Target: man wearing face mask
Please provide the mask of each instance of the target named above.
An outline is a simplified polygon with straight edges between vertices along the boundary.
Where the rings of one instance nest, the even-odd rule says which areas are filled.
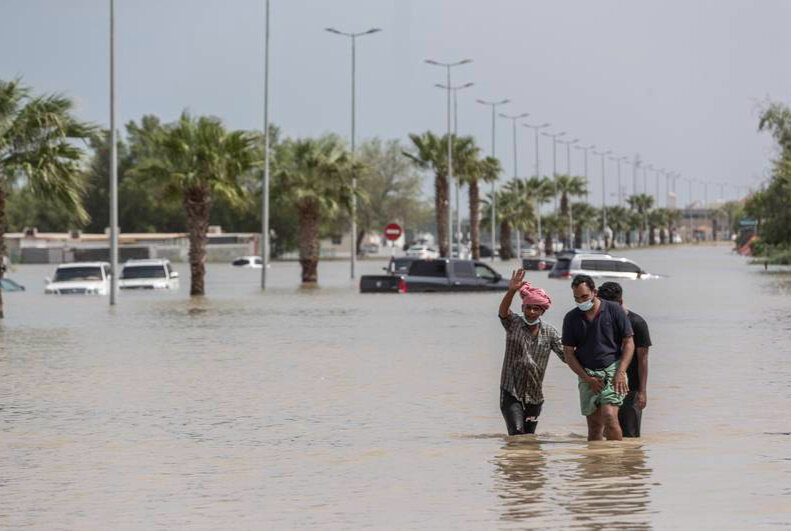
[[[560,336],[555,328],[540,319],[551,304],[551,299],[543,289],[532,287],[528,282],[524,281],[525,271],[520,269],[512,273],[509,288],[499,306],[499,316],[502,324],[506,331],[506,346],[500,382],[500,406],[509,435],[535,433],[543,402],[542,386],[550,351],[554,351],[563,362],[563,348],[560,341]],[[522,301],[522,315],[517,315],[510,311],[512,300],[518,292]]]
[[[603,436],[610,440],[623,440],[618,418],[618,412],[629,389],[626,371],[634,354],[633,330],[625,313],[619,304],[598,298],[593,278],[586,275],[576,275],[571,284],[576,307],[566,314],[563,323],[562,341],[564,348],[566,362],[579,378],[578,387],[582,414],[586,416],[588,427],[588,440],[601,440]]]

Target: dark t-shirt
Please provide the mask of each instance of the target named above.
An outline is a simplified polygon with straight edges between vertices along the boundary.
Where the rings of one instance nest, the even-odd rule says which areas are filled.
[[[576,308],[568,312],[564,318],[562,332],[562,343],[566,346],[576,347],[575,354],[581,365],[585,368],[594,370],[606,368],[620,358],[620,350],[622,339],[633,335],[633,330],[624,310],[619,304],[600,299],[601,304],[598,312],[592,320],[588,321],[584,312]]]
[[[628,318],[633,330],[634,334],[635,353],[627,371],[629,387],[630,391],[639,391],[640,379],[639,375],[637,354],[636,349],[642,347],[649,347],[652,345],[648,326],[645,320],[639,315],[630,310],[628,313]]]

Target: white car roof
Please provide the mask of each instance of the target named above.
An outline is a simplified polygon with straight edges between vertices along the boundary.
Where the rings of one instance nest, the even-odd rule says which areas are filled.
[[[234,261],[237,260],[244,259],[251,260],[255,259],[259,259],[262,257],[255,255],[249,255],[247,256],[240,256],[235,258]]]
[[[131,266],[136,266],[159,265],[164,265],[169,263],[169,260],[165,259],[131,259],[123,263],[124,267]]]
[[[100,262],[78,262],[63,264],[58,265],[57,269],[61,269],[83,267],[100,267],[105,265],[110,266],[109,262]]]

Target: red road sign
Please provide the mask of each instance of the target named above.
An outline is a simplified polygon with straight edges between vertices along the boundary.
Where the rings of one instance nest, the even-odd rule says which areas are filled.
[[[384,234],[387,239],[391,241],[394,241],[399,239],[403,233],[402,227],[396,223],[391,223],[386,226],[384,230]]]

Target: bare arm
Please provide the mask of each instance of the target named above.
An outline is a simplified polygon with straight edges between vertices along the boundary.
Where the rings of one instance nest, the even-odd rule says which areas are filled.
[[[564,345],[564,360],[572,371],[582,380],[588,383],[594,393],[600,393],[603,387],[603,382],[601,379],[590,376],[581,365],[575,354],[575,348],[570,346]]]
[[[614,386],[614,390],[618,393],[623,395],[627,394],[629,390],[626,375],[626,371],[632,359],[634,352],[634,342],[632,336],[625,336],[622,341],[622,353],[618,369],[613,381]]]
[[[648,359],[649,347],[636,347],[636,352],[638,363],[638,371],[640,379],[640,386],[637,395],[637,406],[641,409],[645,408],[647,404],[647,391],[646,393],[648,376]]]
[[[510,281],[508,290],[506,292],[500,304],[498,314],[501,319],[507,318],[510,312],[510,307],[514,297],[524,283],[523,280],[526,272],[522,269],[518,269],[512,273],[512,276]]]

